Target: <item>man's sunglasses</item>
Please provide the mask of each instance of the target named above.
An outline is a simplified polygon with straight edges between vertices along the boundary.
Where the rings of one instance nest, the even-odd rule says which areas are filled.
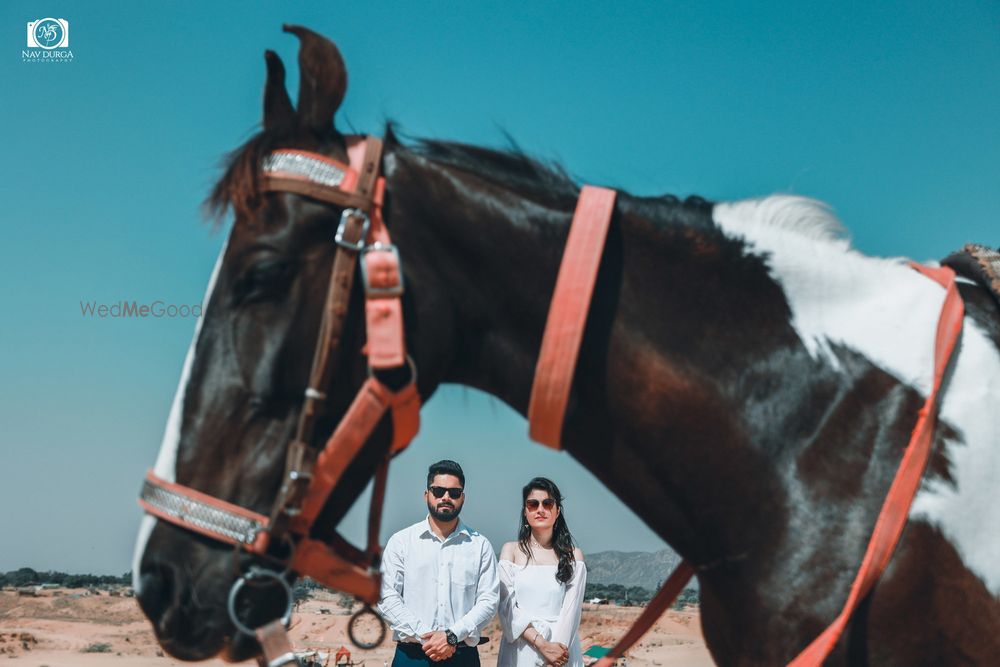
[[[536,511],[540,505],[546,510],[551,511],[556,505],[556,501],[552,498],[546,498],[540,501],[537,499],[527,499],[525,502],[525,506],[528,511]]]
[[[452,488],[436,486],[430,486],[429,490],[435,498],[441,499],[447,493],[451,499],[456,500],[461,497],[464,489],[461,487],[454,487]]]

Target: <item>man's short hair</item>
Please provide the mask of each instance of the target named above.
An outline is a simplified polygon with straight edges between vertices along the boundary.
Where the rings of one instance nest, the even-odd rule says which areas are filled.
[[[461,466],[457,462],[450,460],[442,460],[430,465],[428,470],[427,483],[428,489],[436,475],[451,475],[458,478],[464,489],[465,481],[464,473]]]

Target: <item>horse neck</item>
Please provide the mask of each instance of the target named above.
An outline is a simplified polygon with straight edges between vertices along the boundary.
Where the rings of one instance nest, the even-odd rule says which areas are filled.
[[[757,227],[741,228],[703,201],[637,200],[620,194],[597,282],[562,438],[565,448],[698,570],[704,598],[703,623],[723,662],[734,661],[745,646],[729,641],[738,635],[759,636],[780,616],[793,618],[804,603],[835,615],[865,545],[857,536],[872,524],[922,398],[856,350],[830,343],[822,355],[806,346],[813,331],[793,314],[794,299],[771,273],[781,247],[752,249],[746,240]],[[476,176],[415,157],[389,154],[392,226],[413,287],[417,354],[428,389],[446,380],[491,392],[525,415],[548,307],[572,214],[572,201],[556,208],[544,207]],[[811,244],[792,262],[801,282],[843,286],[858,282],[851,273],[879,263],[838,252],[820,262]],[[817,629],[789,623],[784,643],[767,650],[783,657],[810,638]],[[843,428],[856,415],[858,396],[878,418],[864,429]],[[768,220],[764,233],[786,232]]]
[[[682,553],[707,553],[706,560],[728,551],[722,537],[711,547],[699,546],[717,529],[693,518],[686,504],[713,488],[727,507],[741,510],[723,521],[738,524],[747,506],[742,489],[756,490],[756,482],[739,483],[727,474],[710,473],[704,458],[717,456],[756,472],[764,463],[749,460],[735,424],[740,411],[713,387],[762,348],[786,341],[794,333],[769,324],[787,322],[787,308],[759,260],[747,260],[739,243],[724,239],[711,221],[711,206],[702,200],[637,200],[621,194],[602,260],[578,364],[563,439],[565,448]],[[390,224],[402,254],[414,303],[408,323],[421,367],[422,394],[444,381],[481,388],[525,415],[547,312],[574,207],[573,197],[555,207],[544,206],[476,175],[392,149],[387,160]],[[731,324],[742,320],[760,325],[744,329]]]
[[[387,157],[390,227],[402,254],[409,288],[414,295],[413,315],[408,317],[411,346],[415,346],[420,367],[422,393],[445,381],[475,387],[500,398],[522,414],[526,414],[531,384],[548,308],[571,215],[572,202],[563,211],[538,205],[453,168],[445,167],[408,153],[394,153]]]

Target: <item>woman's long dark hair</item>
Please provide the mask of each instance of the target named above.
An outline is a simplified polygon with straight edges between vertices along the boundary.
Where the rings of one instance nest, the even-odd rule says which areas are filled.
[[[531,528],[527,521],[524,510],[524,504],[532,490],[542,490],[555,500],[560,512],[553,526],[552,545],[558,557],[559,561],[556,575],[556,579],[564,584],[571,580],[574,570],[574,542],[566,521],[562,495],[555,483],[545,477],[536,477],[530,481],[522,488],[522,503],[520,515],[519,540],[520,549],[530,560],[532,556],[529,541],[531,537]]]

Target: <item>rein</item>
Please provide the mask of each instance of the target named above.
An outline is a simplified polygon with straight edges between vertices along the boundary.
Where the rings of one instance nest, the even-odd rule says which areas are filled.
[[[349,165],[316,153],[294,149],[276,149],[262,162],[262,190],[300,194],[345,208],[333,241],[337,244],[309,380],[295,436],[288,448],[281,488],[268,517],[147,472],[139,501],[144,510],[160,519],[257,555],[280,561],[287,568],[374,605],[380,597],[380,546],[378,540],[389,461],[408,446],[419,429],[420,398],[417,390],[415,364],[406,353],[401,300],[404,289],[400,258],[382,218],[385,181],[379,174],[383,142],[375,137],[347,137]],[[614,190],[584,185],[577,205],[547,318],[528,409],[531,438],[561,450],[561,435],[584,329],[616,198]],[[911,265],[947,289],[936,336],[934,381],[877,522],[846,604],[837,619],[789,665],[820,665],[836,644],[852,614],[884,570],[899,539],[928,458],[936,420],[938,394],[962,325],[964,310],[951,269]],[[335,532],[330,544],[310,537],[311,530],[330,494],[387,412],[392,417],[393,441],[376,470],[364,552]],[[284,631],[291,617],[292,596],[284,575],[254,566],[234,583],[229,600],[229,615],[238,631],[256,636],[265,654],[262,664],[274,667],[298,662]],[[337,355],[346,320],[352,285],[358,264],[365,294],[366,349],[370,375],[324,446],[315,447],[315,426],[326,409],[326,391],[337,371]],[[256,579],[276,580],[289,598],[284,615],[254,630],[238,619],[236,599],[242,587]],[[597,667],[609,667],[654,624],[695,573],[695,566],[684,560],[673,572],[636,622]],[[395,391],[379,379],[378,372],[409,367],[409,383]],[[287,542],[292,553],[284,559],[271,557],[271,550]],[[375,613],[367,606],[360,613]]]

